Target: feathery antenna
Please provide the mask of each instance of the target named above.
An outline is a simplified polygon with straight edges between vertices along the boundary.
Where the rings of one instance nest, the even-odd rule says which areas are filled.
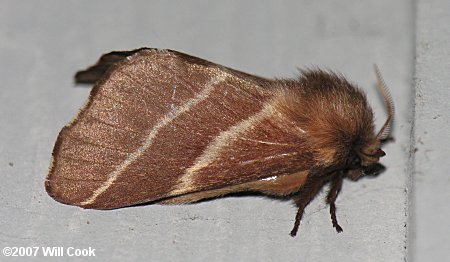
[[[380,141],[384,140],[389,136],[394,115],[395,107],[394,109],[394,104],[390,93],[389,90],[386,85],[378,67],[375,63],[374,68],[377,79],[377,86],[382,95],[387,108],[388,114],[388,116],[385,122],[377,135],[377,137]]]

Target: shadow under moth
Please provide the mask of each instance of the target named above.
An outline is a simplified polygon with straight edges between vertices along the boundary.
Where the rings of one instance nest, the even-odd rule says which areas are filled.
[[[377,83],[388,109],[388,118],[377,134],[374,129],[373,113],[363,93],[339,74],[317,69],[301,71],[299,77],[292,79],[267,79],[245,73],[175,51],[158,49],[143,48],[132,51],[114,52],[103,55],[96,65],[76,74],[76,83],[95,83],[88,100],[75,119],[61,130],[52,153],[52,163],[45,184],[48,194],[59,202],[91,209],[113,209],[151,202],[165,204],[182,204],[244,191],[259,192],[270,196],[293,199],[298,209],[291,235],[296,235],[305,208],[325,185],[331,185],[326,200],[330,207],[332,223],[338,232],[343,231],[337,222],[335,202],[344,178],[357,179],[374,168],[385,153],[379,148],[389,134],[389,128],[393,115],[393,104],[380,73],[376,67]]]

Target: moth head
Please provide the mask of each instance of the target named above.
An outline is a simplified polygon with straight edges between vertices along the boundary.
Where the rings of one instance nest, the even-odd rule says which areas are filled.
[[[385,156],[385,152],[381,148],[382,143],[389,139],[390,132],[394,113],[394,105],[391,96],[378,68],[376,65],[374,65],[375,73],[377,77],[377,87],[382,95],[387,108],[388,117],[387,118],[380,130],[374,137],[356,148],[348,162],[349,169],[346,176],[354,180],[355,180],[364,175],[371,175],[379,173],[384,167],[379,162],[381,157]]]
[[[381,157],[385,156],[385,152],[379,147],[374,147],[373,148],[371,144],[369,147],[369,151],[364,151],[362,150],[354,154],[350,160],[350,163],[348,164],[347,177],[353,180],[356,180],[365,175],[376,175],[385,168],[379,163]]]

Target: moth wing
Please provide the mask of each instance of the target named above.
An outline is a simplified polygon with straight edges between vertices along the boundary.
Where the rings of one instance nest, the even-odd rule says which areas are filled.
[[[76,73],[75,78],[76,83],[80,83],[93,84],[103,76],[107,72],[109,68],[117,63],[122,61],[128,57],[136,53],[148,49],[146,48],[142,48],[129,51],[115,51],[102,55],[95,65],[92,66],[85,70],[80,71]]]
[[[256,180],[275,175],[282,175],[308,169],[311,164],[310,157],[300,152],[304,141],[301,136],[292,134],[282,121],[275,120],[277,112],[274,106],[275,91],[266,87],[271,81],[227,68],[207,61],[170,50],[141,49],[127,53],[115,53],[116,61],[102,65],[102,59],[93,70],[94,74],[85,82],[98,80],[91,92],[88,102],[73,121],[62,129],[55,144],[51,168],[46,180],[46,191],[58,201],[87,208],[107,209],[123,207],[203,190],[207,190]]]

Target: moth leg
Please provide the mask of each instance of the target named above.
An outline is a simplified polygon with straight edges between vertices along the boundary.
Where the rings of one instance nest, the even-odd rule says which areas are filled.
[[[330,206],[330,213],[333,226],[336,230],[339,233],[343,231],[342,227],[338,224],[336,214],[336,207],[335,202],[340,191],[342,187],[343,180],[343,176],[341,172],[335,176],[331,182],[330,189],[327,196],[327,202]]]
[[[301,220],[304,212],[304,210],[307,204],[302,203],[300,204],[301,205],[297,204],[298,208],[295,219],[294,226],[290,233],[291,236],[294,237],[295,237],[298,231],[300,223]]]
[[[75,75],[75,83],[93,84],[104,75],[107,70],[113,65],[140,51],[146,48],[142,48],[130,51],[115,51],[102,55],[96,64],[84,70],[78,71]]]
[[[292,237],[296,236],[297,233],[299,228],[300,222],[302,218],[304,211],[306,207],[314,198],[320,190],[322,187],[324,183],[322,181],[318,181],[313,184],[306,186],[300,190],[298,194],[296,194],[293,198],[298,208],[297,213],[295,219],[294,226],[290,233]]]

